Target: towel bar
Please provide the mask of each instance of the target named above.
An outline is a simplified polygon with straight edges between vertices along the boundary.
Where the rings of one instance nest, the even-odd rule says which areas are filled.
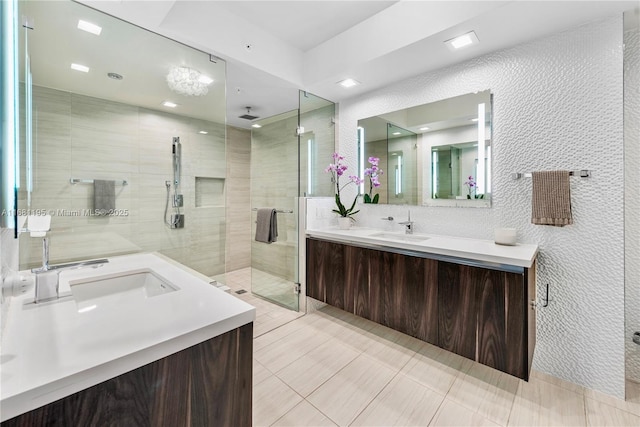
[[[575,170],[573,171],[569,171],[569,175],[572,176],[578,176],[582,178],[586,178],[591,177],[592,170]],[[520,172],[516,173],[512,173],[511,176],[512,179],[515,180],[522,178],[531,178],[532,174],[531,172],[523,173],[518,173]]]
[[[74,185],[77,184],[93,184],[95,180],[91,179],[92,180],[84,179],[70,178],[70,183]],[[128,181],[127,180],[123,180],[115,183],[119,183],[124,186],[128,185]]]
[[[292,210],[288,210],[276,209],[276,212],[279,213],[294,213],[294,211]],[[256,211],[259,209],[257,208],[252,208],[252,211]]]

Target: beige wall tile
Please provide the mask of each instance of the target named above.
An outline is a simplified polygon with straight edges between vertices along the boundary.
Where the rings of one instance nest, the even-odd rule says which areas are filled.
[[[85,184],[70,185],[68,178],[128,180],[129,186],[116,186],[116,208],[128,211],[128,215],[103,217],[55,215],[52,219],[52,262],[129,253],[133,251],[159,251],[205,274],[224,273],[226,228],[224,197],[218,210],[195,209],[195,178],[199,172],[226,178],[225,126],[105,100],[35,86],[34,90],[35,122],[35,162],[34,187],[32,207],[73,211],[93,208],[93,186]],[[165,181],[173,179],[171,145],[173,136],[180,136],[183,147],[182,181],[178,191],[184,195],[185,229],[171,230],[163,224],[166,199]],[[24,242],[21,254],[23,267],[40,264],[40,243],[21,238]],[[208,135],[197,134],[204,126],[210,131]]]

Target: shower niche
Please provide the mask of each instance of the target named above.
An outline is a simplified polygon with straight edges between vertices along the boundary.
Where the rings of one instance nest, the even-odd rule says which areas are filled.
[[[225,178],[200,177],[195,177],[195,208],[206,207],[225,207]]]

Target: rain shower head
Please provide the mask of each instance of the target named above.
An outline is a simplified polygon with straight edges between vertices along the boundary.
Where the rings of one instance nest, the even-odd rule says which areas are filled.
[[[252,107],[248,106],[244,108],[248,109],[247,110],[247,113],[240,116],[238,117],[240,118],[248,120],[252,120],[251,121],[256,119],[260,117],[259,116],[255,116],[250,113],[251,108]]]

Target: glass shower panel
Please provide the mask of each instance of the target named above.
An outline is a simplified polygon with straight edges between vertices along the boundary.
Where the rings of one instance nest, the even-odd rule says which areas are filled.
[[[333,197],[333,186],[324,171],[332,159],[331,155],[335,150],[335,115],[336,107],[334,103],[304,91],[299,91],[299,136],[300,158],[300,196],[313,197]]]
[[[324,171],[335,149],[335,131],[334,126],[335,104],[304,91],[300,91],[298,109],[259,121],[261,127],[252,129],[251,142],[251,182],[252,236],[255,236],[257,208],[276,208],[278,234],[277,241],[269,244],[252,240],[251,255],[251,271],[252,293],[295,311],[301,309],[298,291],[300,270],[299,266],[300,226],[299,198],[306,196],[332,196],[333,188]]]
[[[298,111],[294,110],[260,121],[262,128],[252,129],[251,142],[251,196],[252,218],[251,269],[251,287],[252,293],[295,311],[299,309],[298,294],[293,292],[298,279],[297,263],[298,257],[298,212],[297,199],[299,191],[298,139],[296,133],[298,122]],[[271,244],[255,241],[257,210],[261,208],[276,208],[277,232],[277,240]]]
[[[30,62],[23,63],[25,71],[30,64],[31,73],[21,73],[23,85],[32,74],[31,148],[26,130],[21,141],[22,164],[19,208],[51,215],[50,260],[55,263],[138,252],[157,251],[208,276],[224,272],[225,265],[226,95],[226,67],[224,62],[205,53],[140,28],[72,1],[21,1],[23,19],[33,24],[28,41]],[[20,268],[30,268],[41,264],[41,240],[23,232],[20,236]],[[102,27],[102,34],[99,38],[67,24],[81,19]],[[97,190],[105,181],[110,194],[105,198],[96,197]],[[106,207],[103,215],[95,211],[98,206]]]
[[[390,123],[387,123],[387,140],[388,160],[387,171],[388,195],[388,203],[393,204],[403,204],[416,205],[418,200],[417,157],[417,134],[413,132]]]

